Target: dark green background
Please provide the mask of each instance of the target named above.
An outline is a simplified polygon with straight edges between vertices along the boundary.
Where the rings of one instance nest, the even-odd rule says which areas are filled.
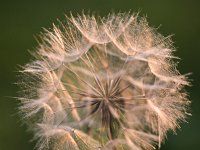
[[[161,150],[200,150],[200,92],[199,90],[200,78],[200,1],[198,0],[116,0],[36,0],[11,0],[0,1],[0,150],[29,150],[33,149],[35,143],[30,143],[29,140],[31,139],[32,135],[26,132],[26,128],[21,125],[19,116],[16,115],[18,102],[14,99],[13,99],[6,96],[17,96],[18,89],[13,83],[17,81],[17,66],[26,64],[29,61],[31,57],[27,50],[32,49],[36,46],[36,42],[33,36],[42,31],[42,27],[50,28],[53,22],[56,22],[57,18],[61,19],[64,18],[64,14],[69,14],[70,11],[75,13],[80,12],[84,9],[86,11],[96,12],[101,15],[105,15],[112,11],[116,12],[121,11],[127,11],[131,10],[136,11],[141,11],[140,15],[146,15],[151,26],[157,27],[162,24],[158,31],[165,35],[174,34],[173,38],[174,44],[177,49],[175,55],[181,58],[178,68],[183,74],[191,72],[190,78],[193,86],[186,89],[190,94],[190,98],[192,101],[191,111],[193,116],[188,119],[189,124],[183,124],[181,130],[177,131],[178,135],[175,135],[171,133],[168,134],[168,139],[162,147]]]

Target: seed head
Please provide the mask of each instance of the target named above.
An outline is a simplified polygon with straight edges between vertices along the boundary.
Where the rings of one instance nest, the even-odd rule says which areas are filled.
[[[37,146],[38,150],[48,149],[57,150],[124,150],[150,150],[159,146],[164,139],[168,130],[175,130],[179,125],[180,121],[184,121],[187,114],[187,107],[189,103],[183,89],[184,85],[188,85],[185,76],[181,75],[176,69],[176,64],[171,60],[175,57],[171,54],[174,50],[169,37],[164,37],[158,33],[155,29],[149,27],[145,18],[140,18],[136,15],[128,13],[120,13],[116,14],[111,14],[103,18],[86,15],[81,15],[77,17],[66,17],[67,23],[57,26],[53,25],[53,30],[46,30],[41,34],[34,61],[23,67],[23,71],[24,76],[20,86],[23,87],[23,95],[20,108],[23,118],[30,128],[34,131],[35,137],[39,139]]]

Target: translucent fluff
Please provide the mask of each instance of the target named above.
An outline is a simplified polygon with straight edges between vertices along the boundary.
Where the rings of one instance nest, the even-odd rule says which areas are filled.
[[[34,55],[35,59],[30,63],[22,68],[23,78],[19,85],[22,87],[22,93],[20,111],[23,119],[35,135],[38,140],[36,147],[40,150],[46,149],[57,150],[150,150],[159,147],[165,138],[167,130],[171,130],[175,131],[181,121],[184,121],[187,114],[187,107],[189,103],[186,95],[183,91],[183,87],[188,84],[185,77],[176,70],[176,65],[172,60],[175,56],[172,56],[173,48],[170,39],[157,33],[155,29],[149,27],[145,18],[140,18],[136,15],[128,13],[120,13],[116,14],[111,14],[106,17],[102,18],[91,15],[80,15],[77,17],[66,17],[66,24],[62,23],[58,26],[53,25],[53,30],[46,30],[41,34],[36,53]]]

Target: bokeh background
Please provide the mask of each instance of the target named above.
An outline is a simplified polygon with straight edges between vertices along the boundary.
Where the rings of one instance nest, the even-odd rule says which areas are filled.
[[[57,18],[61,20],[64,19],[64,14],[68,15],[70,11],[74,13],[81,13],[83,9],[87,12],[89,10],[103,16],[110,12],[129,11],[140,11],[140,15],[146,15],[150,25],[154,27],[162,26],[157,30],[166,36],[173,34],[174,45],[177,49],[175,55],[181,58],[178,68],[182,74],[192,73],[189,77],[191,80],[192,86],[187,88],[188,93],[190,93],[190,99],[192,100],[191,111],[193,115],[188,119],[188,123],[183,124],[181,130],[177,130],[177,136],[170,132],[166,141],[162,146],[161,150],[200,150],[200,65],[200,0],[56,0],[0,0],[0,150],[32,150],[35,144],[34,142],[29,142],[32,137],[31,133],[26,132],[25,126],[22,126],[20,122],[20,118],[17,114],[18,101],[9,97],[13,97],[17,96],[18,87],[14,83],[18,80],[17,75],[18,65],[24,65],[32,58],[27,49],[33,50],[37,43],[33,37],[42,31],[42,27],[51,28],[53,22],[57,24]]]

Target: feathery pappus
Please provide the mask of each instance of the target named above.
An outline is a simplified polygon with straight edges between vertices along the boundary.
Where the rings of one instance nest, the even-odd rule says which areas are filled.
[[[179,123],[185,120],[187,114],[187,109],[190,102],[187,98],[187,94],[183,90],[184,86],[189,84],[185,76],[180,74],[176,68],[176,63],[172,60],[174,59],[173,52],[175,50],[169,37],[165,37],[149,26],[145,18],[131,13],[119,13],[115,14],[110,14],[105,17],[96,17],[92,15],[82,15],[66,17],[66,23],[61,23],[53,26],[52,30],[46,30],[40,35],[38,47],[34,55],[35,60],[24,66],[22,71],[23,77],[19,84],[22,89],[23,96],[20,98],[21,104],[19,108],[24,121],[33,132],[38,142],[36,146],[39,150],[49,149],[52,150],[149,150],[159,148],[166,136],[167,131],[179,128]]]

